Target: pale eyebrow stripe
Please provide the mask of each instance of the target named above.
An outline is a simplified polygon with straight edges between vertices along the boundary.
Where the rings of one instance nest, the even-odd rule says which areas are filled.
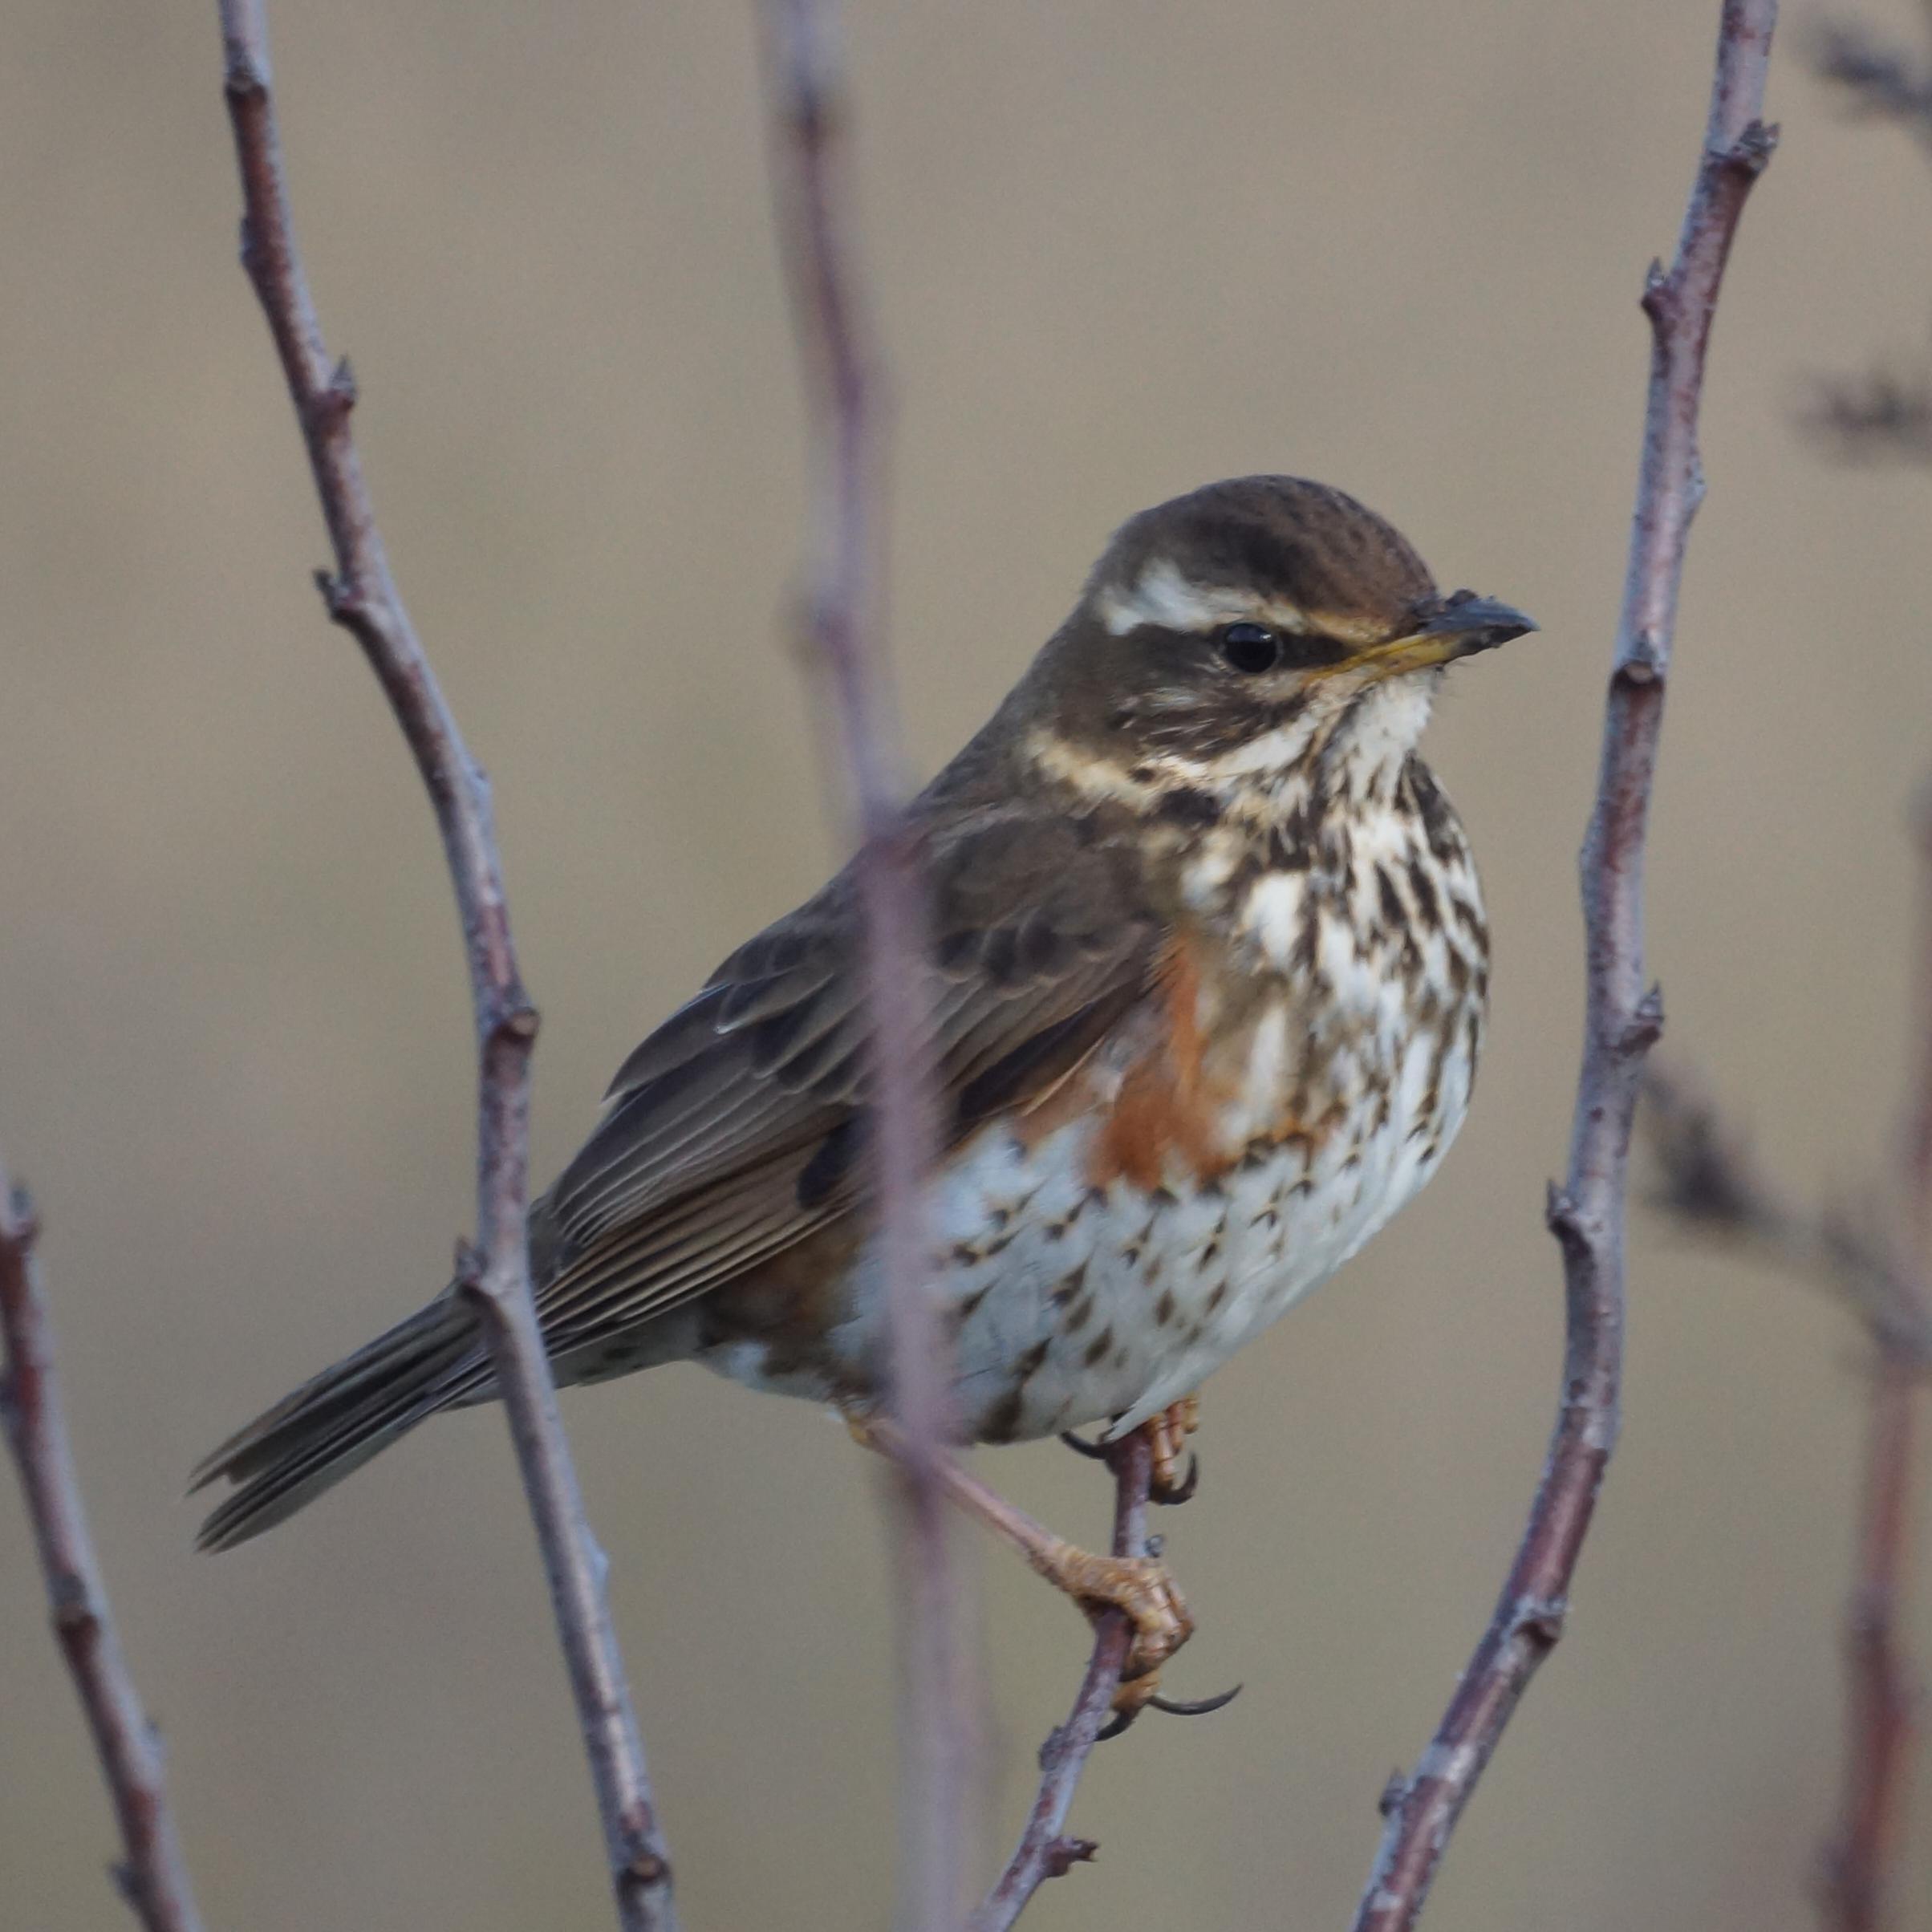
[[[1309,619],[1301,610],[1281,600],[1261,598],[1231,586],[1198,585],[1184,578],[1171,562],[1163,560],[1147,566],[1132,588],[1110,587],[1102,593],[1095,608],[1109,632],[1122,637],[1145,625],[1181,631],[1206,631],[1220,623],[1246,619],[1268,623],[1281,630],[1301,634],[1309,630]]]

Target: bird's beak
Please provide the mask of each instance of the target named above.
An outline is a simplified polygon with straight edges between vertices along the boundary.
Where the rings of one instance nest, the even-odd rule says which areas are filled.
[[[1521,611],[1502,602],[1461,591],[1451,595],[1414,627],[1398,638],[1367,647],[1352,660],[1354,664],[1372,666],[1386,676],[1439,665],[1495,647],[1539,629],[1535,622]]]

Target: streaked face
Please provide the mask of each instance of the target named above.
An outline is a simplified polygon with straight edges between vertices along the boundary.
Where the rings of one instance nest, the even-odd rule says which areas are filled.
[[[1117,536],[1090,578],[1081,604],[1045,653],[1037,672],[1049,688],[1049,733],[1073,756],[1195,783],[1265,776],[1291,767],[1341,733],[1374,757],[1406,755],[1422,729],[1441,667],[1535,628],[1519,611],[1463,591],[1443,599],[1416,554],[1392,527],[1342,493],[1293,479],[1258,477],[1214,485],[1134,518]]]

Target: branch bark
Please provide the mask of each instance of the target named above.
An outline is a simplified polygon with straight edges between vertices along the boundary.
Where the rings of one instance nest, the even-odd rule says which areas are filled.
[[[1091,1659],[1067,1721],[1049,1734],[1040,1752],[1041,1781],[1018,1847],[968,1926],[968,1932],[1005,1932],[1017,1921],[1042,1883],[1094,1857],[1095,1842],[1066,1835],[1065,1824],[1080,1777],[1109,1718],[1112,1700],[1128,1660],[1132,1634],[1125,1613],[1110,1610],[1097,1619]],[[1147,1526],[1152,1469],[1152,1443],[1143,1429],[1103,1451],[1114,1475],[1116,1487],[1112,1552],[1119,1557],[1147,1555]]]
[[[1708,123],[1673,265],[1653,264],[1642,302],[1653,334],[1650,384],[1628,569],[1609,690],[1597,798],[1581,860],[1586,941],[1586,1025],[1567,1180],[1550,1191],[1547,1219],[1563,1251],[1567,1346],[1561,1399],[1546,1466],[1500,1598],[1435,1735],[1414,1772],[1385,1794],[1385,1837],[1355,1920],[1357,1932],[1397,1932],[1415,1923],[1456,1823],[1531,1677],[1561,1637],[1571,1581],[1618,1431],[1625,1295],[1624,1231],[1630,1138],[1645,1055],[1662,1028],[1661,997],[1645,980],[1642,887],[1648,813],[1687,532],[1704,489],[1696,432],[1710,331],[1731,243],[1751,187],[1769,160],[1776,136],[1760,120],[1776,0],[1723,0]]]
[[[349,425],[357,392],[348,363],[329,358],[294,237],[270,82],[266,22],[260,0],[221,0],[226,95],[244,197],[241,257],[269,323],[306,448],[334,553],[335,570],[318,576],[330,617],[354,636],[383,688],[432,798],[454,890],[470,976],[479,1059],[477,1246],[459,1250],[457,1280],[477,1316],[505,1405],[600,1807],[619,1922],[629,1932],[675,1932],[670,1868],[604,1589],[606,1564],[589,1528],[557,1404],[532,1295],[526,1240],[530,1062],[538,1021],[518,972],[486,778],[471,757],[395,586]]]
[[[931,1287],[923,1187],[938,1146],[932,1049],[927,911],[917,840],[903,809],[895,708],[883,639],[883,428],[887,410],[858,267],[843,140],[847,120],[833,0],[763,0],[773,198],[810,414],[814,550],[804,632],[811,659],[828,685],[856,824],[855,877],[862,919],[870,1060],[868,1155],[889,1329],[889,1370],[901,1531],[895,1541],[905,1650],[901,1737],[909,1776],[902,1816],[903,1902],[908,1924],[927,1932],[952,1932],[963,1896],[963,1830],[973,1725],[963,1641],[964,1597],[942,1477],[955,1435],[947,1337]]]
[[[18,1467],[49,1600],[51,1625],[82,1702],[119,1824],[125,1857],[114,1875],[146,1932],[201,1932],[201,1922],[180,1849],[167,1797],[161,1747],[128,1670],[90,1535],[55,1372],[51,1333],[34,1252],[38,1228],[31,1203],[0,1171],[0,1422]]]

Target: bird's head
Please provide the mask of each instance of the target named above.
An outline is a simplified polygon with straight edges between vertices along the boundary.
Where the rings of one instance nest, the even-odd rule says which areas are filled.
[[[1443,596],[1414,550],[1390,524],[1341,492],[1301,479],[1264,475],[1217,482],[1138,514],[1120,528],[1093,571],[1078,607],[1043,651],[1028,679],[1029,752],[1037,765],[1094,794],[1128,796],[1149,787],[1266,785],[1321,754],[1337,770],[1372,770],[1405,758],[1421,733],[1443,667],[1536,629],[1519,610],[1464,591]]]

